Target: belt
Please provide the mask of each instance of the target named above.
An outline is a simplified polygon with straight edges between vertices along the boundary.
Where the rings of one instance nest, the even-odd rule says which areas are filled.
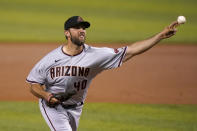
[[[83,102],[78,102],[78,103],[70,105],[67,105],[61,104],[64,109],[70,109],[75,108],[84,104]]]

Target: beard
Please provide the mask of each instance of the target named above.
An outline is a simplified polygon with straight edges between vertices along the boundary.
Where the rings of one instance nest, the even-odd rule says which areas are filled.
[[[73,43],[78,46],[80,46],[84,44],[85,43],[85,38],[86,38],[84,34],[84,39],[82,40],[81,40],[77,37],[73,37],[71,34],[71,39],[72,43]]]

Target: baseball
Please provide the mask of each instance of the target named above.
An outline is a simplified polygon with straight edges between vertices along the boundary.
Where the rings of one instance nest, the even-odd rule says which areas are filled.
[[[177,20],[179,24],[184,24],[186,22],[186,18],[183,16],[178,16]]]

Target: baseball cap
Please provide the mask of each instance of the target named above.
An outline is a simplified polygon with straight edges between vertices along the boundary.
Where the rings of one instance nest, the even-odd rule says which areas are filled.
[[[73,16],[71,17],[66,21],[65,21],[64,25],[64,29],[67,30],[70,28],[80,25],[82,25],[86,28],[89,28],[90,27],[90,23],[87,21],[85,21],[81,18],[83,17],[77,16]]]

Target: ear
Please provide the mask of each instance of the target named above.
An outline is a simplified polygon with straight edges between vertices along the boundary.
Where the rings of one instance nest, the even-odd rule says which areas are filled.
[[[69,30],[64,30],[64,35],[68,38],[70,38],[70,34]]]

